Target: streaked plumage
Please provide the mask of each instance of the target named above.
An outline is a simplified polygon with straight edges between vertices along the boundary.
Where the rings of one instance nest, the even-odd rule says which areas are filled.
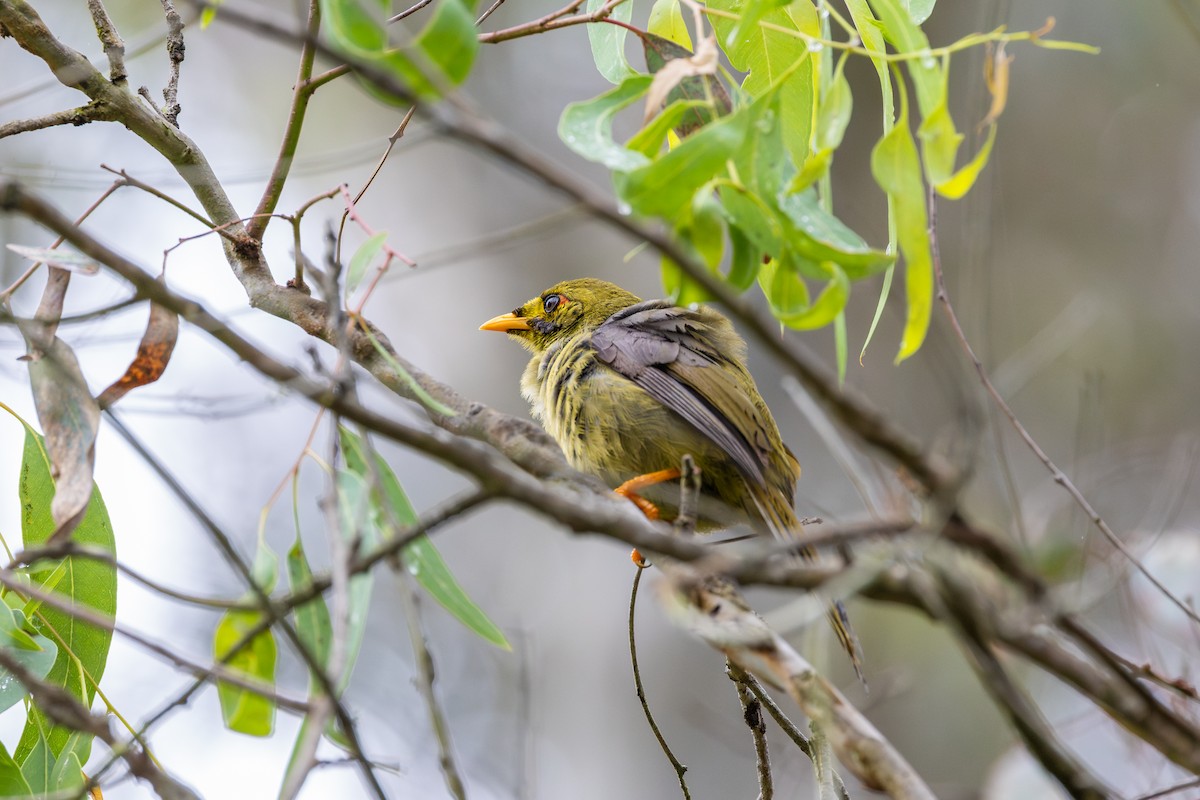
[[[533,414],[559,444],[573,467],[597,475],[614,487],[638,476],[679,466],[683,454],[691,454],[701,470],[701,524],[710,527],[746,520],[780,538],[793,538],[801,532],[792,498],[801,467],[783,440],[744,363],[745,345],[725,316],[707,307],[680,308],[665,300],[644,301],[612,284],[591,278],[561,282],[512,312],[484,323],[483,329],[506,331],[534,353],[520,382]],[[830,611],[836,632],[858,668],[856,643],[840,605]],[[672,485],[639,492],[672,515],[678,490]]]

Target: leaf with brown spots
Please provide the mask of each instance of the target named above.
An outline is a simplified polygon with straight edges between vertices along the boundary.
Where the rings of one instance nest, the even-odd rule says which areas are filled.
[[[136,356],[122,377],[105,389],[97,399],[100,409],[107,408],[133,389],[157,381],[166,369],[178,337],[179,321],[176,313],[156,304],[151,304],[150,318],[145,333],[140,342]]]

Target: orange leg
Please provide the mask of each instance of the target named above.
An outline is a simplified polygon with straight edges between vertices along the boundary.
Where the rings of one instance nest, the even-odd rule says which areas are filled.
[[[678,467],[637,476],[623,483],[613,491],[619,495],[626,498],[635,504],[649,520],[657,520],[660,514],[659,509],[651,502],[642,497],[637,493],[643,489],[664,482],[678,479],[682,473]],[[648,563],[636,548],[631,553],[632,561],[640,567],[645,567]]]

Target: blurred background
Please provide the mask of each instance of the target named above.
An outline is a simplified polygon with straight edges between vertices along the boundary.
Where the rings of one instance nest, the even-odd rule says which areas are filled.
[[[1192,0],[940,3],[925,28],[935,46],[1002,24],[1029,31],[1056,17],[1054,36],[1100,46],[1098,57],[1014,45],[1010,97],[991,163],[967,200],[940,204],[939,236],[952,299],[973,344],[1026,427],[1161,579],[1185,597],[1200,589],[1196,463],[1200,450],[1200,313],[1200,5]],[[496,504],[440,530],[435,540],[462,583],[514,643],[511,654],[486,645],[429,601],[422,607],[459,763],[472,798],[658,798],[678,796],[675,777],[643,721],[630,674],[625,618],[633,573],[624,548],[596,538],[572,536],[519,509]],[[359,206],[363,218],[421,266],[393,269],[366,309],[404,356],[469,397],[514,414],[528,414],[517,388],[525,351],[476,327],[561,279],[589,275],[608,278],[648,298],[661,295],[657,257],[566,208],[560,197],[481,155],[433,136],[416,119]],[[916,358],[894,367],[903,309],[897,292],[861,367],[852,357],[847,379],[933,447],[947,449],[961,435],[961,407],[976,403],[996,429],[982,432],[967,507],[978,522],[1021,543],[1043,574],[1069,588],[1060,596],[1124,655],[1195,683],[1200,642],[1179,613],[1139,581],[990,408],[939,310],[929,342]],[[824,630],[793,638],[860,705],[942,797],[1054,798],[945,633],[909,611],[854,601],[849,607],[865,649],[872,693],[865,696]],[[266,383],[207,337],[185,327],[171,367],[159,383],[129,395],[116,411],[251,555],[259,512],[302,451],[315,409]],[[242,213],[251,213],[275,157],[297,67],[291,49],[240,31],[219,18],[210,28],[187,27],[180,125],[205,151]],[[646,593],[637,628],[647,697],[698,798],[754,798],[753,750],[720,656],[672,626]],[[383,781],[398,797],[445,797],[425,708],[420,700],[394,577],[378,572],[366,643],[347,696],[370,755],[399,769]],[[607,174],[569,153],[554,134],[562,107],[607,88],[592,63],[582,26],[483,48],[464,91],[474,103],[551,159],[607,189]],[[121,560],[167,584],[200,594],[239,597],[241,588],[201,528],[118,436],[102,427],[95,474],[111,514]],[[189,201],[186,188],[159,157],[118,125],[98,123],[0,139],[0,166],[76,216],[112,182],[103,162]],[[280,713],[273,738],[254,739],[223,731],[215,691],[208,689],[154,732],[151,742],[162,762],[207,797],[269,797],[277,791],[299,722]],[[343,182],[356,190],[372,171],[404,111],[378,104],[345,78],[315,94],[281,212]],[[1054,726],[1080,757],[1127,797],[1147,793],[1182,777],[1051,678],[1023,674]],[[167,279],[285,360],[307,367],[311,342],[290,325],[250,310],[212,235],[170,251]],[[803,469],[797,502],[800,513],[837,521],[864,513],[855,489],[782,385],[780,369],[752,347],[752,369]],[[874,245],[886,243],[885,199],[870,178],[868,154],[879,134],[878,83],[869,62],[850,60],[856,112],[834,167],[835,211]],[[127,187],[97,211],[85,227],[150,270],[160,268],[167,248],[200,231],[195,221]],[[118,619],[205,662],[216,614],[162,599],[122,579]],[[102,687],[125,717],[140,720],[189,681],[117,636]],[[137,308],[63,329],[96,391],[119,376],[135,350],[147,310]],[[43,65],[5,39],[0,42],[0,119],[26,118],[80,104],[80,96],[47,81]],[[109,10],[129,45],[131,82],[159,94],[168,74],[159,4],[110,0]],[[383,444],[382,448],[420,512],[469,486],[467,480],[414,453]],[[974,125],[987,111],[979,49],[954,57],[954,114],[974,153]],[[0,418],[0,531],[11,544],[20,540],[16,493],[22,428]],[[0,329],[0,400],[35,422],[19,334]],[[104,64],[89,18],[79,5],[45,1],[39,10],[59,37]],[[329,558],[317,502],[326,489],[319,470],[309,463],[301,484],[302,531],[315,568]],[[815,797],[807,759],[771,731],[778,798]],[[68,314],[104,307],[127,296],[121,283],[101,275],[73,281]],[[352,767],[331,766],[312,773],[303,797],[353,797],[363,791]],[[848,313],[852,354],[860,349],[878,296],[877,281],[856,286]],[[304,249],[318,261],[341,206],[330,201],[309,212]],[[558,6],[549,0],[509,0],[487,23],[492,30],[536,18]],[[277,220],[267,235],[268,254],[281,282],[289,276],[291,233]],[[47,233],[11,216],[0,218],[0,240],[45,247]],[[282,554],[295,535],[286,498],[268,518],[268,540]],[[292,654],[284,654],[278,681],[302,695],[308,676]],[[237,2],[246,12],[299,20],[301,4]],[[368,401],[399,416],[413,410],[362,382]],[[0,739],[12,745],[23,721],[19,705],[0,718]],[[0,284],[8,285],[26,266],[7,250],[0,254]],[[832,334],[803,334],[803,342],[832,365]],[[13,300],[20,315],[36,308],[40,282]],[[149,795],[129,781],[104,792],[115,800]],[[788,601],[782,593],[752,594],[760,611]],[[650,4],[638,2],[634,22],[643,24]]]

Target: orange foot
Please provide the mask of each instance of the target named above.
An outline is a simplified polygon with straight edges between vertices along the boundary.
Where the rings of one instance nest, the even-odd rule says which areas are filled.
[[[623,483],[613,491],[619,495],[633,502],[649,520],[659,520],[660,514],[658,507],[638,494],[639,490],[661,483],[679,478],[681,473],[678,467],[637,476]],[[649,564],[639,551],[635,548],[631,553],[631,560],[639,567],[644,567]]]

